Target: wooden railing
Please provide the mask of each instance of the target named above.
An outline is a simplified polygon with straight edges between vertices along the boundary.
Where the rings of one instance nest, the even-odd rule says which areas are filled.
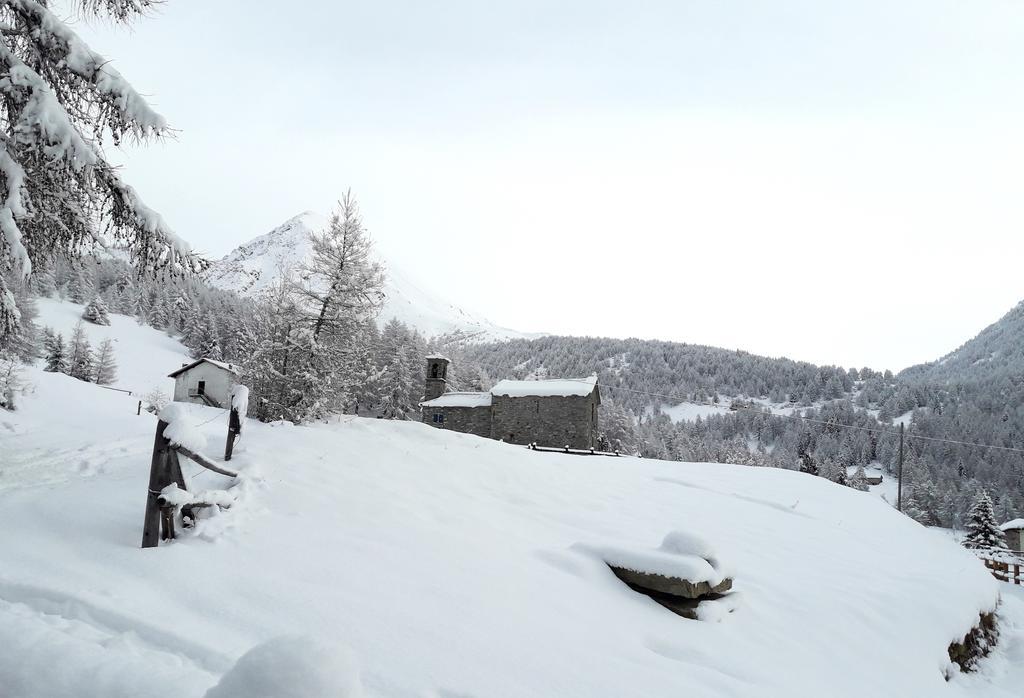
[[[600,451],[593,449],[574,449],[567,446],[561,448],[557,447],[539,446],[534,442],[526,446],[528,449],[537,451],[563,453],[575,455],[587,455],[610,456],[619,457],[621,454],[617,451],[612,452]]]
[[[1018,585],[1024,584],[1024,558],[1018,554],[1012,552],[1008,553],[979,553],[978,556],[996,579]]]
[[[238,477],[237,473],[218,465],[202,454],[193,451],[181,445],[171,443],[164,433],[168,423],[162,420],[158,420],[152,457],[142,542],[142,548],[156,547],[161,539],[168,540],[175,538],[174,517],[176,507],[162,496],[163,489],[175,483],[181,490],[187,491],[188,487],[182,473],[177,454],[187,457],[204,468],[228,477]],[[192,509],[215,504],[196,501],[182,507],[182,513],[189,519],[193,518]],[[232,436],[229,432],[229,443]]]

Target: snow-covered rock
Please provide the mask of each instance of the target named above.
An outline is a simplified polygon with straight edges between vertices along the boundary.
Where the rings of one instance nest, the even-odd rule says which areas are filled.
[[[344,648],[305,636],[285,636],[260,644],[242,656],[231,670],[223,676],[219,683],[206,693],[204,698],[359,698],[363,695],[357,666],[351,652]]]
[[[255,295],[272,286],[283,270],[294,269],[307,259],[311,251],[308,234],[323,229],[329,224],[326,217],[307,211],[290,219],[271,231],[240,246],[210,267],[205,276],[212,285],[246,295]],[[477,341],[541,336],[500,327],[485,318],[437,296],[417,283],[411,274],[385,259],[380,260],[386,271],[385,293],[387,298],[380,319],[381,324],[395,318],[429,336],[459,331],[475,335]]]

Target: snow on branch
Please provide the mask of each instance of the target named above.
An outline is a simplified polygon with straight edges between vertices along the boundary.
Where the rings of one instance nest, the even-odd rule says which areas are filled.
[[[106,124],[116,136],[129,131],[138,137],[161,134],[167,130],[166,120],[151,108],[146,101],[103,56],[94,51],[61,20],[36,0],[9,0],[5,2],[28,28],[28,35],[40,51],[92,86],[97,97],[108,109],[116,110],[116,116],[104,114]],[[127,11],[126,3],[112,3],[108,0],[108,5],[120,6],[123,11]]]
[[[0,146],[0,172],[2,172],[6,192],[0,212],[0,233],[15,269],[26,277],[31,271],[31,262],[27,251],[22,242],[22,235],[15,218],[25,214],[22,196],[25,180],[25,173],[20,164],[15,161],[5,147]]]
[[[125,22],[136,16],[144,14],[146,10],[163,0],[78,0],[84,11],[97,15],[105,14],[117,21]]]
[[[161,269],[168,268],[174,271],[197,271],[206,264],[191,249],[166,223],[161,215],[143,202],[133,187],[123,182],[112,168],[105,167],[97,174],[112,198],[112,227],[119,231],[128,228],[137,234],[129,236],[122,235],[128,251],[135,257],[141,269]]]
[[[0,41],[0,63],[6,68],[4,77],[0,81],[0,92],[23,103],[13,127],[14,140],[20,143],[32,143],[39,139],[43,141],[45,154],[50,158],[64,161],[76,171],[93,166],[100,161],[100,156],[78,131],[64,107],[60,105],[46,81],[16,56],[4,43]],[[12,194],[8,190],[8,200]]]

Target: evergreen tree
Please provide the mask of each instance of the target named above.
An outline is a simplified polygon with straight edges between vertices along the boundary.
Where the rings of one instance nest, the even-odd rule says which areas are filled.
[[[223,358],[220,346],[219,335],[216,321],[213,313],[208,313],[203,324],[199,335],[196,339],[196,345],[194,351],[193,358],[206,358],[216,360],[220,360]]]
[[[862,465],[858,465],[851,476],[849,476],[847,485],[853,489],[860,491],[867,491],[868,487],[866,479],[866,474]]]
[[[117,367],[112,339],[107,338],[102,341],[100,345],[95,359],[94,380],[97,384],[104,385],[109,385],[114,383],[117,379]]]
[[[62,334],[57,334],[49,340],[46,347],[45,364],[45,371],[52,372],[69,373],[69,367],[67,349]]]
[[[1005,537],[998,524],[993,509],[993,503],[986,491],[981,490],[977,496],[968,516],[967,529],[967,535],[964,541],[964,546],[972,549],[993,550],[1006,549]]]
[[[18,356],[11,353],[0,351],[0,408],[12,411],[16,410],[16,395],[23,389],[23,381],[21,375],[21,362]]]
[[[87,303],[90,299],[95,297],[96,293],[95,286],[91,269],[83,264],[74,266],[67,288],[68,299],[74,303],[83,304]]]
[[[20,317],[18,326],[15,330],[0,337],[0,353],[15,356],[25,362],[30,362],[39,357],[40,353],[39,338],[39,333],[35,323],[38,313],[35,301],[30,291],[29,284],[16,279],[9,279],[9,285],[13,298],[19,309]]]
[[[91,381],[94,373],[94,362],[91,347],[81,320],[76,325],[69,341],[68,372],[72,377],[85,381]]]
[[[107,139],[119,144],[124,137],[144,140],[167,134],[168,125],[109,63],[107,59],[92,50],[45,2],[0,2],[0,24],[3,28],[2,72],[7,78],[0,81],[0,122],[4,137],[0,149],[4,195],[0,207],[0,338],[17,329],[19,311],[2,272],[12,272],[23,279],[54,252],[76,255],[98,243],[101,229],[134,253],[139,269],[193,270],[199,263],[156,213],[147,207],[106,160],[103,149]],[[119,22],[128,22],[156,4],[156,0],[92,0],[81,4],[87,14],[108,16]]]
[[[352,407],[360,390],[357,380],[367,338],[365,331],[366,322],[376,316],[383,301],[381,267],[371,259],[371,242],[362,222],[355,199],[348,192],[342,199],[326,230],[310,234],[312,255],[297,275],[285,277],[268,297],[269,311],[261,325],[266,331],[253,362],[259,388],[252,391],[258,413],[299,421],[318,418]]]
[[[101,297],[97,295],[89,303],[84,310],[82,317],[86,320],[95,324],[99,325],[110,326],[109,312],[106,304]]]
[[[146,324],[156,329],[166,329],[168,321],[165,304],[161,302],[161,298],[157,297],[151,306],[146,318]]]

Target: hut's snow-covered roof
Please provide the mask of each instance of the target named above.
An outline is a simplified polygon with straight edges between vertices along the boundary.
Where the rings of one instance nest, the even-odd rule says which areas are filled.
[[[427,360],[441,360],[446,361],[450,363],[450,359],[444,355],[438,354],[431,354],[426,357]]]
[[[592,376],[585,379],[555,379],[528,381],[524,380],[501,380],[491,389],[490,394],[497,396],[520,397],[578,396],[588,396],[596,389],[597,376]]]
[[[1024,518],[1018,518],[1013,520],[1012,520],[1005,523],[1000,526],[1000,529],[1004,531],[1022,529],[1024,529]]]
[[[597,376],[584,379],[555,379],[530,381],[520,380],[501,380],[488,392],[450,392],[432,400],[421,402],[420,407],[484,407],[492,405],[492,396],[525,397],[581,396],[589,396],[596,388]]]
[[[450,392],[432,400],[421,402],[419,406],[428,407],[486,407],[491,405],[491,394],[484,392]]]
[[[187,371],[204,362],[212,364],[222,369],[230,372],[236,375],[240,375],[240,368],[232,364],[207,358],[201,358],[191,363],[185,365],[169,374],[168,377],[174,378]]]

